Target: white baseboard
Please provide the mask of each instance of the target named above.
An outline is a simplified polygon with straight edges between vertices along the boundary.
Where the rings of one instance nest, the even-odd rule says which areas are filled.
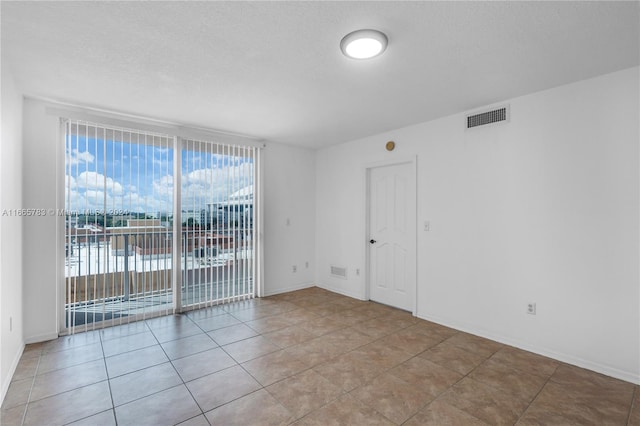
[[[640,386],[640,375],[595,362],[547,348],[533,346],[528,343],[506,337],[475,328],[471,325],[445,319],[428,315],[417,315],[419,318],[458,330],[511,346],[582,368],[584,368],[611,377],[635,384]]]
[[[23,353],[25,346],[24,342],[20,348],[13,360],[9,370],[9,374],[3,379],[0,397],[0,405],[3,403],[9,387]]]
[[[25,338],[25,344],[39,343],[40,342],[57,339],[60,336],[56,333],[45,333],[47,334],[35,335],[37,336],[32,336]]]
[[[366,300],[360,292],[352,292],[336,287],[327,284],[319,283],[317,286],[326,290],[346,296],[359,300]]]
[[[312,282],[306,282],[304,283],[296,284],[296,285],[288,287],[283,288],[279,288],[268,291],[269,292],[265,291],[264,296],[270,296],[283,293],[299,290],[307,288],[313,287],[316,285]]]

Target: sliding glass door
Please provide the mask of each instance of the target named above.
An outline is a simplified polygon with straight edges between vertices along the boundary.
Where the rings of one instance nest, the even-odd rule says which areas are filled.
[[[254,187],[255,165],[257,148],[214,144],[195,140],[183,140],[181,160],[182,167],[181,204],[182,239],[183,262],[182,269],[182,306],[195,308],[217,303],[251,297],[254,293],[255,212],[254,207]]]
[[[57,213],[65,217],[64,322],[61,328],[70,333],[136,320],[253,296],[255,292],[256,261],[254,189],[258,148],[223,145],[205,141],[183,140],[176,136],[109,127],[85,122],[66,121],[64,125],[65,159],[65,209]]]

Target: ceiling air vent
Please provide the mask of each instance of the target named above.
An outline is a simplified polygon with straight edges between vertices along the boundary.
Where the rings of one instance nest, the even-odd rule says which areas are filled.
[[[338,278],[346,279],[347,277],[347,270],[345,267],[335,266],[332,265],[330,268],[330,272],[331,276]]]
[[[466,116],[466,129],[470,129],[475,128],[481,126],[509,121],[509,106],[507,105],[495,109],[474,113]]]

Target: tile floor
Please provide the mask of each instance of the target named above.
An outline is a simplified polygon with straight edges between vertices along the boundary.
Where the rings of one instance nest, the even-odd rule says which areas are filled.
[[[595,425],[640,425],[640,387],[412,317],[408,313],[370,302],[362,302],[316,288],[312,288],[267,298],[235,303],[61,338],[26,347],[2,407],[1,425],[207,425],[329,425],[474,425],[493,424],[544,425],[590,424]]]

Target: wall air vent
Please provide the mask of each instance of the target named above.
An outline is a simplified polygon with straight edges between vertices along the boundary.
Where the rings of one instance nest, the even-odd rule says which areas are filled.
[[[509,106],[508,105],[485,111],[477,112],[466,116],[466,129],[470,129],[491,124],[508,122],[510,118]]]
[[[338,278],[346,279],[347,277],[347,271],[346,267],[334,266],[333,264],[330,268],[330,272],[331,276]]]

